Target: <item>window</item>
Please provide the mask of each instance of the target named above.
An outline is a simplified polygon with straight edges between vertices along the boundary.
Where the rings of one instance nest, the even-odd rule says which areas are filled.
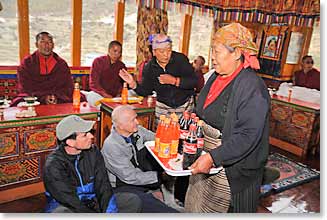
[[[320,22],[316,22],[313,28],[313,31],[311,40],[309,48],[308,55],[311,55],[314,61],[314,67],[320,70],[321,66],[320,68]]]
[[[211,41],[211,36],[213,24],[213,19],[212,17],[197,15],[193,15],[192,22],[189,51],[189,58],[191,63],[196,57],[200,55],[204,57],[206,61],[205,65],[208,65],[210,63],[208,59],[209,59],[209,53]]]
[[[36,34],[42,31],[46,31],[53,35],[54,39],[54,51],[61,57],[69,64],[71,63],[71,0],[59,0],[51,1],[37,0],[29,1],[29,10],[30,32],[30,53],[32,53],[36,50],[35,45],[35,38]]]
[[[137,25],[137,4],[135,4],[135,0],[127,0],[129,1],[125,1],[125,13],[124,22],[123,43],[123,47],[122,60],[125,64],[127,66],[135,67],[136,63],[136,41],[137,29],[136,31]]]
[[[99,56],[107,54],[109,42],[113,40],[113,36],[115,17],[115,4],[116,0],[108,0],[104,1],[96,0],[83,0],[82,17],[82,23],[81,62],[81,66],[91,66],[94,59]]]
[[[179,46],[180,38],[179,40],[180,35],[182,19],[182,15],[173,11],[169,11],[167,12],[168,16],[168,36],[170,36],[173,42],[173,50],[175,51],[179,51]]]
[[[17,5],[16,1],[10,0],[2,0],[1,3],[3,9],[0,13],[0,65],[19,65],[19,47],[18,34],[17,11]]]

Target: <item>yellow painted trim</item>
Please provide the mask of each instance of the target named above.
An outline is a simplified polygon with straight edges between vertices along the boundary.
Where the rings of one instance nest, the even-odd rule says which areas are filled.
[[[0,74],[5,74],[16,75],[17,71],[15,70],[0,70]]]

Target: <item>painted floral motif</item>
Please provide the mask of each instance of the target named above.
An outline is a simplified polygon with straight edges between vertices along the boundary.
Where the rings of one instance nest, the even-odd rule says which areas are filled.
[[[56,143],[56,139],[54,131],[44,130],[40,130],[42,131],[34,132],[30,135],[28,134],[26,135],[26,139],[27,151],[35,151],[49,149],[54,148]]]

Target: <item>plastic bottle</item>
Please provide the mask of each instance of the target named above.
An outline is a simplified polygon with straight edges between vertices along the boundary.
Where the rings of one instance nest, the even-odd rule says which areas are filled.
[[[127,104],[128,102],[128,92],[127,83],[125,82],[124,81],[122,90],[121,95],[121,103],[123,104]]]
[[[191,123],[189,133],[183,143],[183,161],[182,165],[184,170],[189,168],[187,167],[191,166],[195,161],[197,156],[197,142],[196,131],[196,127],[193,123],[192,125]]]
[[[170,119],[168,118],[166,118],[164,123],[164,127],[162,131],[163,136],[161,134],[159,147],[158,157],[164,159],[169,159],[170,157],[171,142]]]
[[[177,157],[179,141],[180,132],[180,128],[178,122],[178,116],[176,115],[172,117],[171,130],[172,136],[171,147],[170,156],[171,158],[175,158]]]
[[[75,110],[79,110],[80,108],[80,95],[81,97],[80,92],[79,83],[75,83],[74,85],[73,98],[73,109]]]
[[[199,120],[197,124],[196,132],[197,140],[197,159],[200,155],[201,156],[203,150],[204,144],[204,138],[203,125],[203,121],[201,120]]]
[[[180,120],[180,134],[178,152],[182,154],[183,150],[183,142],[189,131],[189,123],[188,125],[189,117],[190,117],[188,112],[186,110],[183,114],[183,115]]]
[[[160,138],[162,134],[162,131],[164,127],[165,115],[160,115],[160,120],[158,125],[157,128],[155,136],[155,143],[154,152],[157,153],[159,152]]]

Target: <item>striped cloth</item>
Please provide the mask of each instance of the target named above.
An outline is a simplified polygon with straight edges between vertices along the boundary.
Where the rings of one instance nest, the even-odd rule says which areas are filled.
[[[230,204],[231,198],[231,193],[229,184],[224,168],[219,173],[214,175],[204,174],[198,174],[190,176],[189,184],[185,200],[185,212],[193,212],[197,213],[202,212],[215,212],[224,213],[228,212]],[[204,140],[204,150],[207,151],[215,147],[221,143],[219,138],[220,136],[220,131],[212,127],[205,123],[203,127],[205,137]]]
[[[194,98],[195,97],[191,96],[188,101],[187,101],[182,105],[176,108],[173,108],[162,103],[158,101],[156,101],[155,114],[155,126],[154,130],[156,130],[158,122],[159,122],[160,115],[167,115],[171,113],[175,113],[180,118],[184,111],[193,111],[194,105]]]

